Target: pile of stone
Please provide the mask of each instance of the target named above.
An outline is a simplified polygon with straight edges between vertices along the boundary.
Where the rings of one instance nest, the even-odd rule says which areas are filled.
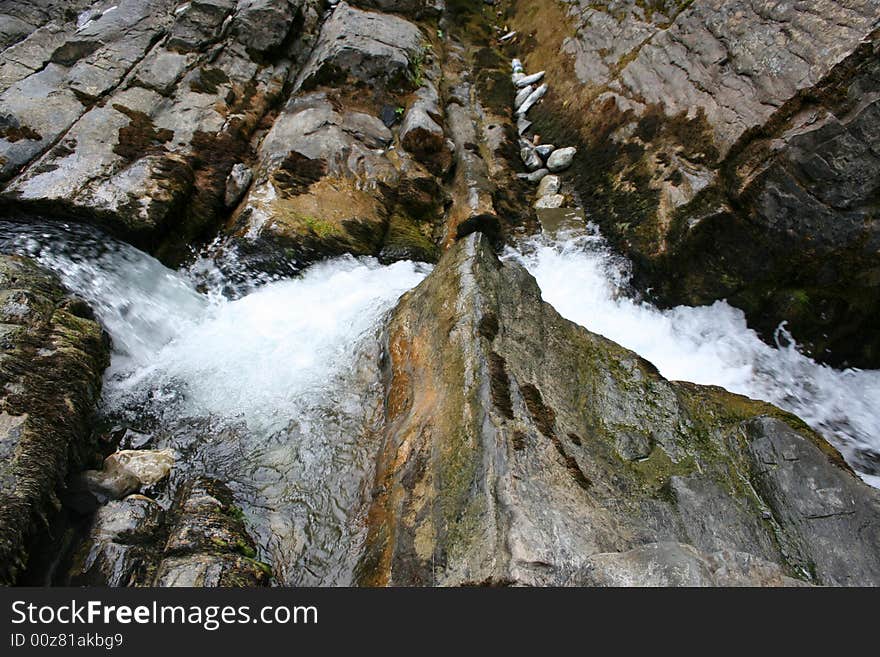
[[[517,123],[521,158],[529,172],[520,174],[521,178],[539,184],[537,208],[557,208],[562,206],[565,198],[559,193],[560,183],[558,176],[550,175],[566,170],[572,163],[577,151],[575,147],[565,147],[559,148],[551,144],[542,144],[539,135],[528,136],[533,123],[527,119],[527,113],[547,94],[548,86],[543,80],[546,72],[542,71],[527,75],[519,58],[512,61],[512,81],[517,91],[514,101],[514,110]]]

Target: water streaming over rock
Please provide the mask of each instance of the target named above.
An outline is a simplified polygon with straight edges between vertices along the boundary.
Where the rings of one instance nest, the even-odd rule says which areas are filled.
[[[370,258],[340,257],[313,266],[295,277],[281,278],[250,272],[228,252],[221,267],[206,255],[183,271],[172,271],[147,254],[86,227],[51,223],[41,225],[0,222],[0,251],[29,255],[57,273],[69,288],[90,302],[114,341],[114,357],[106,375],[101,413],[105,420],[138,430],[151,447],[172,447],[178,454],[172,484],[199,472],[227,482],[241,504],[266,560],[272,563],[277,581],[288,584],[325,585],[350,584],[363,537],[362,514],[372,481],[382,419],[381,348],[378,337],[384,315],[404,292],[420,283],[430,267],[405,261],[384,267]],[[799,415],[831,439],[870,483],[880,483],[878,460],[880,449],[880,372],[839,371],[814,363],[789,342],[774,348],[765,344],[747,326],[742,313],[723,302],[700,308],[679,307],[665,312],[639,300],[629,291],[626,261],[614,255],[593,226],[587,231],[529,238],[505,256],[522,262],[538,280],[544,296],[563,315],[640,353],[669,378],[724,386],[730,390],[770,401]]]
[[[590,224],[586,230],[564,230],[552,235],[540,235],[524,241],[516,251],[508,248],[507,257],[521,262],[537,278],[544,299],[553,305],[561,315],[634,351],[654,364],[666,378],[722,387],[739,394],[768,401],[798,415],[838,447],[861,476],[871,484],[880,487],[880,371],[838,370],[815,362],[800,352],[782,325],[777,331],[777,347],[766,344],[748,326],[743,312],[722,301],[703,307],[682,306],[664,311],[638,299],[629,286],[628,262],[610,250],[595,226]]]
[[[105,376],[102,412],[106,419],[150,435],[150,447],[172,447],[178,455],[174,478],[203,473],[228,483],[242,505],[267,561],[271,561],[278,582],[294,584],[350,584],[360,542],[362,506],[372,480],[382,399],[378,360],[380,320],[403,293],[417,284],[430,268],[405,261],[384,267],[371,258],[340,257],[317,264],[291,280],[255,276],[252,286],[236,285],[231,299],[228,279],[202,257],[188,270],[176,272],[136,249],[81,226],[1,224],[0,250],[29,255],[59,274],[65,285],[89,302],[114,340],[113,361]]]

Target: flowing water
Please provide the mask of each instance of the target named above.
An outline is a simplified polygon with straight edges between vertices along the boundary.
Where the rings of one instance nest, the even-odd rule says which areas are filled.
[[[266,560],[271,562],[278,581],[289,584],[324,585],[350,584],[363,529],[359,521],[373,474],[382,399],[378,362],[381,319],[403,293],[417,284],[430,268],[405,261],[384,267],[371,258],[339,257],[313,266],[295,278],[272,279],[254,274],[252,286],[232,285],[222,272],[236,269],[233,255],[219,268],[203,257],[187,270],[175,272],[138,250],[85,227],[48,224],[37,226],[0,223],[0,251],[29,255],[58,274],[66,286],[88,301],[113,339],[113,358],[105,377],[101,412],[108,421],[134,428],[149,448],[172,447],[177,454],[174,477],[208,474],[229,484],[244,510]]]
[[[521,262],[538,281],[544,299],[556,308],[561,315],[632,350],[654,364],[666,378],[723,387],[735,393],[770,402],[799,416],[837,446],[864,480],[880,488],[880,371],[838,370],[817,363],[800,352],[783,325],[777,330],[777,346],[766,345],[747,325],[744,313],[722,301],[703,307],[680,306],[666,311],[639,300],[629,287],[628,261],[612,253],[594,225],[589,224],[586,230],[562,230],[553,236],[543,235],[525,240],[516,251],[509,249],[506,257]]]
[[[183,271],[172,271],[148,255],[86,227],[51,223],[41,225],[0,222],[0,251],[29,255],[56,272],[68,287],[91,304],[113,340],[113,359],[105,378],[101,412],[107,422],[129,427],[133,446],[170,447],[178,454],[172,483],[199,473],[227,482],[245,512],[264,559],[272,563],[277,580],[285,584],[321,585],[350,584],[363,536],[364,501],[369,497],[382,413],[379,334],[383,318],[403,293],[418,284],[431,268],[405,261],[384,267],[370,258],[340,257],[314,265],[295,277],[279,278],[251,272],[228,251],[221,261],[205,256]],[[802,355],[790,341],[771,348],[747,327],[743,313],[722,302],[707,307],[660,310],[636,299],[629,289],[626,261],[611,254],[595,228],[527,239],[505,257],[522,262],[538,280],[545,298],[564,316],[631,349],[653,362],[666,377],[723,386],[735,392],[770,401],[801,416],[835,443],[868,482],[880,484],[880,371],[831,370]]]

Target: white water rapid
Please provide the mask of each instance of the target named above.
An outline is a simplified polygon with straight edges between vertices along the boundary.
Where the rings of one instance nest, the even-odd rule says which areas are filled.
[[[654,364],[666,378],[723,387],[733,392],[770,402],[799,416],[833,443],[867,482],[880,488],[880,382],[880,371],[838,370],[819,364],[802,354],[781,326],[778,347],[768,346],[747,325],[744,313],[722,301],[703,307],[680,306],[666,311],[636,300],[628,288],[628,262],[612,253],[594,225],[589,224],[586,231],[563,231],[552,237],[544,235],[526,240],[517,251],[509,249],[505,257],[521,262],[537,279],[544,299],[556,308],[561,315],[632,350]]]
[[[233,489],[279,582],[290,584],[329,585],[350,583],[361,538],[364,488],[371,485],[382,396],[378,362],[380,321],[403,293],[418,284],[431,268],[407,261],[384,266],[371,258],[340,257],[314,265],[295,278],[262,281],[229,300],[220,292],[229,288],[227,279],[204,258],[185,271],[174,272],[141,251],[83,227],[52,224],[37,226],[0,223],[0,251],[29,255],[56,272],[67,287],[89,302],[114,341],[113,357],[104,382],[102,412],[108,420],[149,435],[148,447],[171,447],[178,453],[173,476],[200,474],[217,477]]]
[[[172,271],[139,250],[82,226],[0,223],[0,251],[29,255],[57,273],[68,288],[89,302],[114,341],[113,359],[105,378],[101,413],[107,423],[131,428],[139,446],[174,448],[178,457],[172,476],[179,479],[201,473],[227,483],[243,508],[265,560],[271,562],[278,583],[293,585],[350,585],[364,533],[363,501],[369,497],[382,413],[379,333],[384,315],[431,270],[428,266],[406,262],[383,266],[371,258],[338,257],[310,267],[298,276],[274,279],[252,273],[228,257],[220,268],[208,257],[181,271]],[[722,386],[731,391],[770,401],[800,416],[835,443],[868,483],[880,485],[880,371],[838,371],[815,363],[790,345],[771,348],[747,327],[743,313],[722,302],[702,308],[681,307],[663,312],[629,293],[626,261],[612,254],[594,227],[584,232],[532,237],[504,256],[523,263],[538,280],[545,298],[564,316],[631,349],[653,362],[666,377]]]

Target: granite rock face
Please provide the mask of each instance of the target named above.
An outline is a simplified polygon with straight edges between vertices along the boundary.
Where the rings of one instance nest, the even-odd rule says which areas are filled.
[[[27,259],[0,255],[0,331],[2,335],[2,352],[0,356],[0,494],[0,584],[11,585],[26,565],[31,541],[58,508],[58,493],[63,487],[65,477],[88,457],[91,414],[100,392],[102,372],[109,362],[109,343],[85,302],[67,294],[55,277]]]
[[[2,177],[9,179],[2,194],[4,203],[23,212],[50,212],[96,222],[140,246],[157,250],[171,262],[193,240],[213,229],[224,206],[225,184],[233,166],[248,157],[252,135],[292,75],[293,62],[305,57],[314,40],[321,2],[265,2],[254,0],[199,0],[181,5],[171,0],[95,2],[86,15],[46,23],[2,53],[0,96]]]
[[[227,224],[227,234],[234,238],[242,251],[269,269],[275,253],[301,266],[325,256],[346,253],[377,256],[385,260],[404,258],[432,261],[436,259],[434,232],[442,210],[441,180],[450,163],[435,81],[440,76],[437,62],[421,29],[404,17],[364,10],[339,2],[322,26],[315,45],[293,82],[292,91],[257,148],[253,182]],[[408,104],[410,108],[400,129],[393,129]]]
[[[337,2],[327,5],[321,0],[162,0],[83,3],[66,12],[47,0],[37,13],[11,2],[5,35],[9,44],[0,59],[0,205],[20,215],[50,215],[95,223],[174,266],[187,257],[193,245],[206,244],[220,232],[256,267],[301,266],[319,258],[342,253],[432,261],[465,222],[485,227],[487,216],[500,234],[498,211],[507,210],[522,224],[528,215],[508,199],[517,183],[499,153],[512,126],[500,102],[485,103],[479,96],[501,97],[509,87],[499,84],[502,61],[490,48],[474,49],[440,30],[443,2]],[[451,55],[456,61],[449,75],[440,66]],[[473,151],[480,140],[490,145],[486,154]],[[461,180],[444,190],[448,176]]]
[[[413,63],[423,50],[422,43],[424,36],[417,26],[405,19],[391,15],[360,10],[340,1],[322,27],[320,37],[308,61],[299,75],[297,85],[308,87],[343,76],[371,85],[386,85],[405,88],[409,85]]]
[[[772,585],[807,583],[839,585],[880,584],[880,494],[853,475],[836,451],[792,415],[719,389],[665,381],[650,364],[617,345],[563,319],[541,299],[536,282],[517,264],[499,262],[486,239],[474,233],[448,251],[429,278],[402,299],[387,327],[388,352],[386,445],[380,458],[367,550],[361,564],[362,583],[402,585],[522,584],[531,585]]]
[[[751,323],[769,338],[780,321],[787,320],[795,338],[823,360],[872,367],[880,365],[880,334],[873,319],[880,308],[880,290],[876,194],[880,163],[875,149],[878,65],[877,4],[870,0],[826,1],[811,3],[717,0],[597,3],[586,0],[547,1],[514,3],[512,26],[533,36],[524,59],[529,70],[547,69],[555,93],[531,114],[536,129],[554,141],[581,145],[573,167],[581,197],[608,236],[635,259],[641,281],[663,302],[697,304],[725,298],[746,310]]]
[[[395,309],[338,403],[365,413],[324,436],[328,443],[361,434],[358,472],[345,483],[344,505],[313,507],[330,522],[307,529],[318,541],[301,540],[298,502],[315,491],[298,487],[278,456],[279,479],[251,499],[237,487],[247,432],[139,435],[138,444],[86,446],[109,346],[89,309],[28,260],[0,257],[3,356],[0,360],[0,583],[14,583],[27,562],[29,543],[62,500],[71,523],[49,579],[70,585],[249,586],[283,584],[701,586],[880,585],[880,497],[851,473],[838,453],[794,416],[718,389],[667,381],[636,355],[563,319],[546,303],[526,270],[495,257],[504,243],[538,231],[536,208],[545,218],[574,198],[635,261],[637,281],[668,304],[728,298],[767,336],[785,318],[797,338],[831,361],[878,365],[880,290],[876,212],[880,143],[877,5],[869,0],[781,3],[768,0],[456,2],[437,0],[37,0],[0,6],[0,210],[26,222],[34,214],[96,223],[176,267],[200,247],[236,250],[244,275],[284,268],[284,276],[316,260],[342,254],[440,263]],[[313,571],[330,541],[345,549]]]

